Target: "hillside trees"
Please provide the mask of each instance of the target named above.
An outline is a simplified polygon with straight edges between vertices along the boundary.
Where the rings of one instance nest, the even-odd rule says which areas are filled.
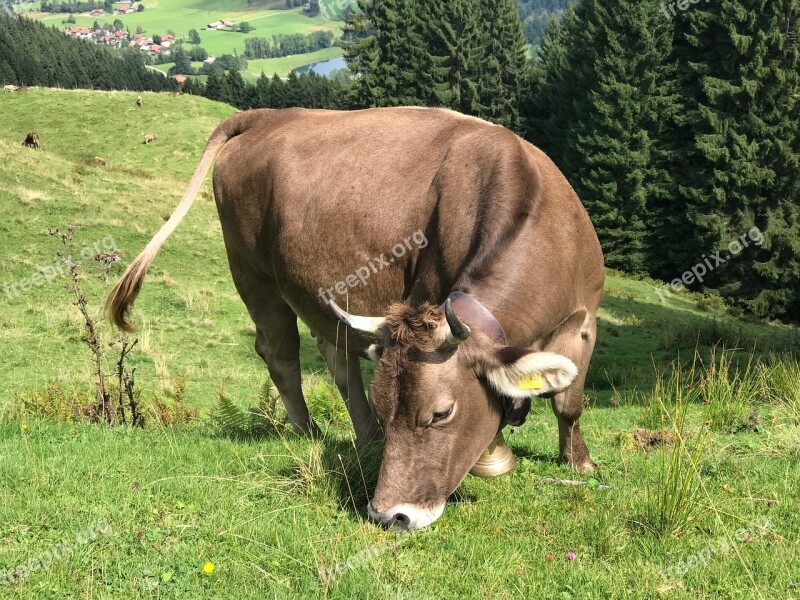
[[[264,37],[253,37],[245,39],[245,57],[254,59],[282,57],[292,55],[314,52],[332,46],[335,37],[331,31],[318,31],[310,34],[279,34],[272,37],[272,44]]]
[[[660,122],[674,100],[669,92],[670,72],[664,61],[671,48],[671,25],[658,10],[656,0],[617,0],[610,5],[599,0],[584,0],[549,33],[542,47],[541,60],[533,72],[535,106],[529,106],[526,128],[534,142],[543,146],[566,174],[589,211],[603,246],[609,266],[635,273],[647,272],[650,260],[651,198],[660,194],[657,184],[662,184],[666,175],[660,162],[660,151],[654,137]]]
[[[721,262],[713,261],[704,276],[686,282],[695,288],[714,289],[758,316],[800,319],[800,137],[798,133],[800,90],[798,35],[799,0],[728,0],[693,5],[669,19],[654,0],[583,1],[548,31],[531,69],[530,89],[522,108],[526,135],[550,154],[577,190],[595,224],[610,266],[672,281],[720,250]]]
[[[173,90],[177,88],[175,82],[145,69],[140,52],[118,52],[81,40],[71,39],[59,31],[32,20],[0,14],[0,76],[5,83],[71,88],[148,90],[152,91]]]
[[[511,0],[493,0],[485,2],[474,0],[384,0],[380,2],[359,0],[360,11],[351,15],[344,43],[347,64],[356,76],[352,97],[355,106],[425,105],[452,108],[514,127],[519,123],[517,108],[525,64],[525,45],[515,7]]]
[[[676,183],[663,206],[659,240],[668,250],[664,262],[681,271],[703,254],[728,246],[754,227],[763,232],[764,242],[761,246],[751,243],[736,257],[729,249],[722,255],[731,259],[707,275],[705,284],[720,291],[760,317],[785,316],[800,320],[800,89],[800,47],[798,43],[800,4],[797,0],[720,0],[677,15],[673,55],[680,92],[680,108],[668,125],[668,143],[682,164],[676,163],[672,175]],[[683,244],[668,244],[677,231],[682,235]]]
[[[276,75],[271,78],[262,74],[255,85],[247,84],[238,71],[231,71],[222,75],[210,75],[205,85],[193,81],[188,88],[184,84],[184,92],[203,95],[211,99],[230,104],[240,109],[259,108],[287,108],[294,107],[340,109],[346,105],[347,84],[338,79],[319,76],[314,72],[298,75],[292,72],[286,81]]]

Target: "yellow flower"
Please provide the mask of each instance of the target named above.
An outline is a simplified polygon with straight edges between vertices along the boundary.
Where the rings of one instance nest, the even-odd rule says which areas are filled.
[[[215,568],[215,567],[214,563],[210,562],[206,562],[203,567],[203,572],[207,574],[210,574],[214,572]]]
[[[28,424],[26,422],[22,422],[21,424],[21,428],[23,431],[27,431],[29,428]]]

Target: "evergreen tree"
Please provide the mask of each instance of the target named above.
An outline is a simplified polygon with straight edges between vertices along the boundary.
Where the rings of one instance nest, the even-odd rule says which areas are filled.
[[[616,0],[611,4],[597,0],[584,0],[547,37],[541,53],[542,62],[534,69],[533,79],[541,98],[527,107],[536,111],[526,120],[534,140],[543,139],[550,144],[551,155],[571,182],[587,208],[600,238],[609,266],[641,274],[648,270],[653,221],[651,197],[658,194],[657,187],[663,187],[666,175],[654,137],[664,113],[675,100],[669,91],[670,73],[663,63],[671,48],[671,26],[658,9],[657,0]]]
[[[176,89],[177,83],[145,68],[141,52],[124,50],[118,51],[83,40],[72,39],[55,28],[50,28],[37,21],[0,13],[0,73],[5,83],[73,88],[148,90],[155,91]]]
[[[672,245],[669,257],[675,269],[685,270],[701,257],[722,249],[721,256],[726,262],[705,275],[702,285],[716,289],[762,317],[786,316],[800,318],[800,142],[796,125],[800,120],[798,36],[799,0],[721,0],[677,14],[674,56],[677,66],[682,105],[668,132],[672,151],[682,159],[674,165],[675,186],[659,238],[666,242],[677,232],[685,243]],[[744,249],[741,236],[754,228],[763,233],[765,243],[760,247],[747,237],[748,247]]]
[[[360,1],[361,14],[353,16],[346,31],[346,57],[355,76],[354,99],[360,106],[428,105],[452,108],[516,128],[519,124],[518,106],[527,50],[513,0],[494,0],[483,2],[476,0],[386,0],[370,2]]]
[[[384,91],[379,85],[377,73],[378,57],[378,41],[372,21],[372,12],[375,0],[358,0],[359,11],[352,12],[346,25],[342,43],[346,63],[353,76],[353,83],[349,96],[349,105],[353,108],[361,108],[377,106]]]

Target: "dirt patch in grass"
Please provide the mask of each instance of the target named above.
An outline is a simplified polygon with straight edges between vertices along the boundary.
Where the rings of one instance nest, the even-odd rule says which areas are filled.
[[[631,447],[638,450],[646,448],[652,448],[664,445],[673,445],[675,441],[673,433],[667,430],[657,431],[653,431],[642,428],[637,428],[631,432]]]

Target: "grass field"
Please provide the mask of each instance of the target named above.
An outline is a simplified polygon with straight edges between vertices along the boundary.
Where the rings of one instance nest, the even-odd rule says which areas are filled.
[[[253,82],[259,78],[262,72],[270,76],[277,74],[281,77],[286,77],[296,68],[337,57],[342,55],[342,48],[332,47],[311,53],[289,56],[280,58],[248,60],[247,70],[242,72],[242,76],[246,81]],[[167,73],[174,63],[166,63],[152,66],[158,70]],[[192,66],[198,69],[204,64],[200,62],[193,62]]]
[[[366,498],[375,481],[376,451],[356,453],[348,419],[306,329],[302,327],[302,364],[310,407],[326,433],[322,440],[299,439],[290,434],[234,437],[211,414],[221,393],[243,406],[255,403],[267,373],[253,349],[254,328],[232,285],[208,183],[204,193],[155,262],[135,309],[139,343],[132,359],[143,400],[161,396],[200,408],[200,419],[186,425],[160,426],[151,418],[147,429],[114,428],[41,416],[25,399],[91,395],[91,358],[83,342],[82,322],[59,278],[14,296],[0,294],[0,573],[29,564],[24,582],[0,589],[0,597],[19,598],[555,598],[799,598],[800,587],[800,373],[788,355],[800,349],[798,329],[732,318],[712,299],[681,294],[660,302],[651,283],[609,273],[595,357],[590,370],[582,429],[600,471],[590,479],[557,464],[557,423],[544,401],[536,402],[527,423],[506,436],[519,461],[514,473],[492,481],[468,476],[434,526],[413,536],[397,537],[365,521]],[[112,278],[135,256],[178,203],[209,133],[233,109],[192,96],[143,94],[144,108],[135,107],[136,94],[32,89],[25,94],[1,94],[0,167],[0,285],[17,284],[53,262],[58,245],[47,228],[75,225],[74,250],[112,240],[123,260],[113,267]],[[702,365],[700,379],[675,387],[689,396],[697,383],[704,394],[666,408],[666,415],[687,414],[680,445],[648,448],[635,431],[658,421],[660,402],[671,397],[656,377],[679,358],[685,374],[696,346],[708,366],[710,346],[719,340],[765,359],[771,354],[782,372],[762,370],[754,388],[710,378]],[[677,472],[695,491],[691,513],[659,533],[658,519],[686,509],[660,467],[676,458]],[[96,307],[104,293],[85,264],[83,283]],[[37,131],[44,147],[37,152],[19,146],[29,130]],[[544,478],[585,481],[584,488],[554,485]],[[683,563],[686,571],[667,581],[660,574]],[[330,581],[319,574],[349,561]],[[140,143],[147,132],[160,136],[151,146]],[[63,542],[59,557],[40,558]],[[684,458],[699,447],[696,463]]]
[[[191,4],[183,0],[143,0],[145,11],[127,15],[109,15],[99,18],[88,16],[76,16],[77,26],[91,26],[95,20],[111,22],[118,17],[133,34],[140,24],[148,35],[162,34],[171,29],[179,38],[187,36],[190,29],[197,29],[201,37],[201,45],[211,55],[231,54],[235,51],[241,55],[245,48],[244,40],[248,37],[264,37],[270,41],[275,34],[308,33],[319,30],[328,30],[339,36],[342,23],[329,21],[320,16],[311,19],[304,15],[301,8],[289,10],[270,10],[248,9],[247,0],[204,0]],[[206,30],[206,25],[224,18],[236,22],[247,21],[255,28],[252,32],[245,34],[227,31]],[[32,13],[30,14],[46,23],[61,27],[61,22],[68,15]]]

